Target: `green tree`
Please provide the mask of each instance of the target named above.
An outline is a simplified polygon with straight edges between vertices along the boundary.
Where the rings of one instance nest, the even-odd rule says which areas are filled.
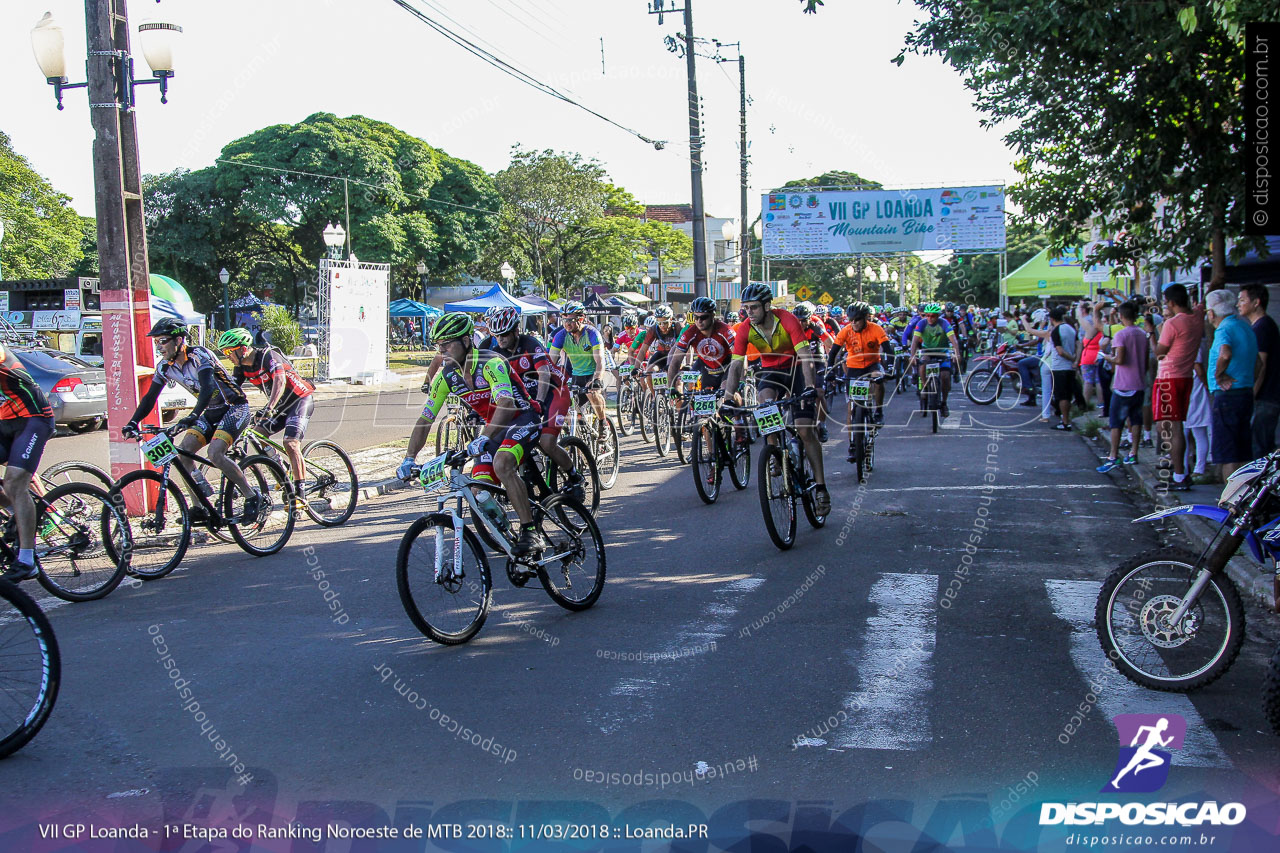
[[[588,282],[613,283],[619,274],[634,274],[645,268],[650,258],[661,256],[664,274],[688,265],[692,258],[692,239],[668,225],[643,219],[644,207],[626,190],[609,183],[603,165],[576,154],[515,149],[510,166],[494,177],[503,202],[500,235],[477,267],[477,274],[495,279],[503,261],[512,263],[520,278],[532,278],[548,287],[551,294],[564,294],[572,287]]]
[[[0,268],[6,278],[57,278],[70,274],[85,255],[82,246],[84,231],[82,219],[72,207],[70,197],[54,189],[45,178],[32,169],[27,159],[14,151],[9,137],[0,130],[0,218],[5,224],[5,234],[0,246]]]
[[[1009,198],[1021,205],[1025,218],[1042,224],[1054,250],[1073,245],[1094,225],[1116,242],[1097,258],[1118,265],[1143,260],[1149,268],[1193,267],[1209,254],[1216,286],[1224,280],[1228,241],[1236,239],[1235,256],[1261,245],[1260,239],[1243,237],[1246,159],[1240,103],[1244,69],[1239,20],[1275,18],[1275,2],[1153,2],[1122,4],[1083,4],[1041,0],[915,0],[929,15],[907,38],[904,53],[937,54],[961,73],[989,127],[1006,123],[1005,139],[1015,153],[1020,180],[1009,188]]]
[[[499,200],[491,179],[477,165],[454,158],[390,125],[360,116],[345,118],[319,112],[296,124],[270,126],[226,145],[218,162],[203,170],[150,177],[146,185],[148,219],[152,237],[154,266],[183,280],[184,271],[192,281],[193,302],[205,311],[222,300],[216,273],[224,266],[233,276],[233,293],[271,288],[295,309],[306,297],[305,287],[316,278],[316,262],[325,252],[322,233],[328,222],[347,222],[352,251],[366,261],[391,263],[393,286],[406,296],[418,292],[417,263],[424,262],[431,278],[450,279],[461,275],[491,240],[497,227]]]

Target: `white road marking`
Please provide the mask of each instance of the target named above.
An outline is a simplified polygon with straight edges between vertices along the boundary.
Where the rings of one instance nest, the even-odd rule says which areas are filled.
[[[1098,695],[1098,707],[1108,719],[1122,713],[1177,713],[1186,719],[1187,729],[1183,748],[1173,751],[1174,765],[1225,768],[1233,766],[1216,737],[1207,726],[1190,700],[1184,695],[1148,690],[1128,680],[1113,667],[1100,647],[1094,626],[1095,603],[1101,586],[1101,582],[1082,580],[1044,580],[1045,585],[1054,613],[1071,627],[1070,652],[1074,664],[1087,685],[1091,681],[1103,688]]]
[[[918,750],[933,742],[927,702],[933,689],[933,655],[936,643],[938,579],[936,575],[885,573],[871,587],[869,599],[877,608],[876,613],[868,618],[863,645],[857,667],[862,689],[849,695],[843,702],[849,717],[835,731],[835,746],[847,748]]]
[[[706,605],[700,615],[676,631],[670,640],[660,649],[636,653],[629,662],[652,668],[644,671],[647,677],[620,677],[609,694],[620,699],[625,707],[620,710],[602,708],[587,717],[605,734],[609,734],[632,722],[643,719],[650,720],[654,717],[654,705],[658,691],[670,683],[670,664],[697,658],[714,651],[714,643],[728,635],[731,624],[748,594],[764,584],[765,578],[749,577],[730,582],[717,589],[713,600]]]
[[[1113,484],[1108,482],[1092,484],[1014,484],[927,486],[866,489],[865,492],[926,492],[949,491],[976,491],[988,489],[998,491],[1024,491],[1038,489],[1054,490],[1065,489],[1090,489],[1101,490]]]

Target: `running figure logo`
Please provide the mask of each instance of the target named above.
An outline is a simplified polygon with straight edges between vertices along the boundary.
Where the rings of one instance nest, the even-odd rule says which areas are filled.
[[[1106,792],[1148,793],[1156,791],[1166,783],[1171,763],[1171,754],[1168,750],[1182,748],[1186,732],[1185,718],[1175,714],[1126,714],[1115,716],[1114,721],[1118,731],[1120,746],[1114,777],[1101,791]]]

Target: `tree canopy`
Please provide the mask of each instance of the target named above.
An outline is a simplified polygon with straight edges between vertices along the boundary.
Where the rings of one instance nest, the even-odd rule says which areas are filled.
[[[327,223],[347,223],[352,251],[364,260],[391,263],[393,287],[408,295],[417,292],[417,263],[425,263],[429,277],[448,280],[460,277],[492,239],[498,223],[499,198],[490,178],[476,165],[451,156],[386,123],[359,116],[344,118],[320,112],[298,123],[270,126],[228,144],[214,166],[147,177],[144,186],[152,266],[187,283],[197,307],[206,310],[222,301],[218,273],[224,266],[233,275],[233,295],[252,289],[278,288],[277,298],[296,306],[306,299],[299,285],[315,278],[316,262],[325,252],[322,235]]]
[[[530,278],[548,287],[552,294],[564,294],[572,287],[589,282],[613,284],[619,274],[632,275],[644,270],[651,258],[660,255],[665,273],[687,266],[692,260],[692,239],[666,224],[643,219],[644,207],[627,191],[610,183],[603,165],[575,154],[514,148],[510,165],[495,176],[495,184],[503,202],[499,235],[476,268],[479,275],[496,279],[502,262],[511,262],[519,278]]]
[[[58,278],[82,271],[81,264],[86,255],[85,238],[94,228],[92,219],[83,219],[72,207],[70,197],[54,189],[50,183],[32,168],[26,158],[15,152],[7,135],[0,130],[0,220],[4,223],[5,233],[0,245],[0,269],[6,278]],[[87,267],[96,266],[96,260]]]
[[[1212,258],[1215,284],[1225,279],[1226,242],[1235,238],[1237,255],[1261,243],[1243,236],[1245,181],[1244,128],[1240,111],[1244,66],[1239,21],[1274,17],[1275,3],[1247,0],[1190,3],[1179,0],[1124,4],[1072,4],[1049,0],[915,0],[929,15],[907,38],[904,53],[937,54],[962,74],[989,126],[1007,125],[1005,140],[1014,151],[1021,180],[1009,187],[1009,197],[1022,206],[1024,217],[1042,225],[1054,250],[1074,245],[1094,226],[1116,243],[1098,257],[1115,265],[1144,261],[1148,267],[1195,267],[1206,254]]]

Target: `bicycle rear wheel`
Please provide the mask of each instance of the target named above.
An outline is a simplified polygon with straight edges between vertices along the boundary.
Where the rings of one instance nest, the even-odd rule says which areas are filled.
[[[56,639],[48,619],[32,598],[14,584],[0,580],[0,647],[5,651],[0,657],[0,694],[4,697],[0,704],[0,758],[8,756],[29,742],[46,722],[55,704],[60,684],[60,655]]]
[[[766,528],[772,541],[780,550],[787,550],[794,544],[796,529],[795,495],[790,486],[788,467],[783,449],[767,443],[759,459],[757,476],[760,502]]]
[[[444,513],[433,513],[414,521],[402,538],[397,554],[396,571],[397,587],[402,604],[414,625],[428,638],[445,646],[465,643],[476,635],[486,620],[491,603],[492,583],[487,557],[471,529],[465,526],[461,528],[462,539],[459,543],[451,516]]]
[[[636,418],[634,408],[634,389],[628,384],[623,384],[619,388],[615,412],[618,430],[623,436],[629,436],[636,427]]]
[[[718,498],[721,482],[721,468],[716,438],[713,428],[709,422],[704,421],[693,436],[690,453],[692,462],[690,466],[699,498],[706,504],[714,504]]]
[[[173,571],[180,563],[189,546],[191,538],[190,514],[186,500],[177,484],[170,480],[166,485],[160,473],[150,470],[139,470],[125,474],[108,493],[113,505],[122,507],[129,522],[132,542],[132,554],[129,564],[129,573],[146,580],[158,579]],[[108,540],[108,551],[115,547],[113,542]]]
[[[647,444],[651,440],[652,416],[652,394],[648,392],[641,386],[637,386],[635,401],[635,407],[637,426],[642,442]]]
[[[305,502],[307,514],[318,524],[328,527],[339,526],[350,518],[357,505],[359,488],[358,477],[349,456],[334,441],[320,440],[309,443],[303,450],[306,481],[303,498]]]
[[[572,436],[562,436],[559,443],[573,462],[575,469],[583,474],[584,504],[594,514],[598,509],[602,490],[600,477],[594,456],[582,440]],[[563,485],[563,473],[553,464],[549,464],[551,475],[550,481],[552,491],[558,491]]]
[[[854,460],[857,476],[859,483],[865,482],[867,457],[865,435],[860,424],[855,423],[850,438],[850,450]]]
[[[655,419],[653,428],[655,447],[660,457],[666,457],[671,450],[673,426],[672,421],[672,414],[664,401],[656,401]]]
[[[814,491],[816,487],[810,464],[807,456],[802,449],[799,458],[799,470],[794,472],[797,476],[792,480],[800,492],[801,503],[808,523],[815,529],[819,529],[826,525],[828,515],[819,515],[816,511]]]
[[[283,468],[265,456],[250,456],[240,461],[239,465],[251,489],[255,489],[261,497],[256,518],[229,524],[229,529],[237,544],[246,552],[254,556],[264,556],[276,553],[288,542],[296,523],[294,513],[286,503],[291,493],[291,485]],[[229,482],[224,482],[221,506],[222,515],[228,519],[238,519],[242,517],[246,497]]]
[[[565,495],[558,495],[547,499],[540,511],[535,508],[535,522],[549,546],[543,553],[544,559],[557,554],[558,560],[538,567],[539,580],[553,601],[567,610],[582,611],[594,605],[602,592],[606,574],[606,560],[604,544],[598,527],[591,513],[577,500]]]
[[[116,588],[125,575],[132,555],[132,541],[128,522],[123,511],[123,502],[113,504],[109,493],[98,487],[80,483],[69,483],[54,489],[37,502],[36,537],[36,557],[40,568],[39,581],[46,590],[63,600],[78,602],[102,598]]]

